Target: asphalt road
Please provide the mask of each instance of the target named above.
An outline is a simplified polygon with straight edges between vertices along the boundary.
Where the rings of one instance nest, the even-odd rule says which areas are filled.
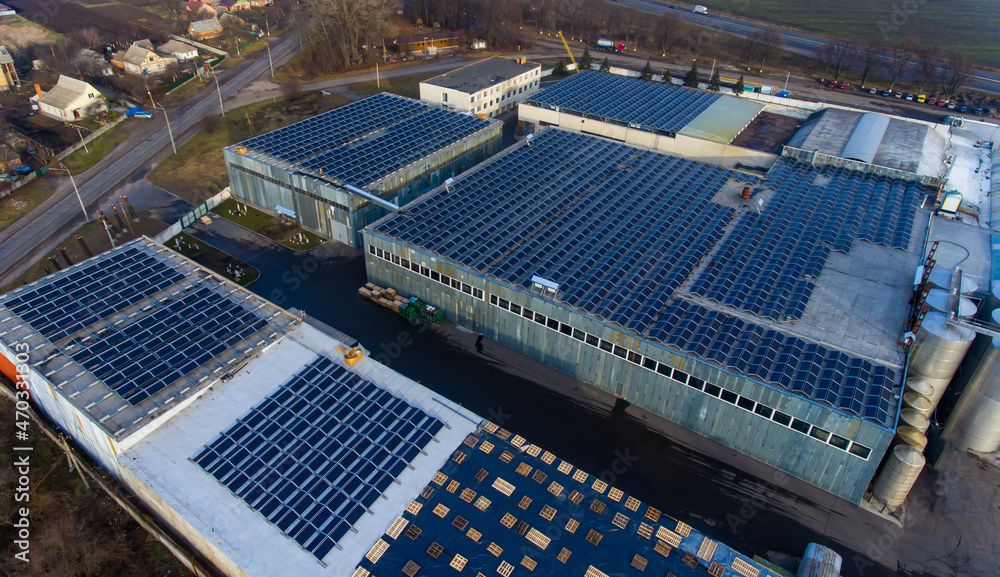
[[[56,248],[62,237],[83,224],[85,220],[79,201],[73,191],[66,183],[44,204],[0,234],[0,285],[10,282],[34,262]],[[95,205],[105,193],[112,190],[130,175],[146,165],[156,155],[170,146],[168,131],[162,114],[158,114],[149,124],[149,137],[102,170],[92,170],[93,175],[86,183],[78,182],[80,195],[90,214],[94,215]],[[178,137],[194,127],[206,116],[219,113],[219,97],[217,91],[204,91],[199,100],[178,115],[178,111],[170,111],[173,136]],[[219,79],[223,99],[228,98],[268,69],[269,65],[266,54],[241,69],[237,68],[220,72]],[[284,62],[293,55],[299,44],[294,36],[289,35],[272,47],[271,52],[276,65]]]
[[[652,14],[660,15],[669,13],[678,19],[689,23],[742,37],[748,36],[755,32],[766,29],[768,25],[745,21],[716,13],[698,14],[682,6],[672,10],[669,5],[651,0],[620,0],[621,4],[633,7]],[[786,50],[815,58],[823,47],[829,43],[829,39],[800,32],[776,28],[783,36]],[[1000,74],[983,70],[976,70],[967,84],[970,88],[989,93],[1000,94]]]

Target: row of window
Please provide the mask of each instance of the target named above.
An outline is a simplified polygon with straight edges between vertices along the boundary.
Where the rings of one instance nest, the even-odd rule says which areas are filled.
[[[415,273],[419,274],[443,285],[466,294],[480,300],[484,300],[484,294],[483,290],[472,286],[459,280],[429,269],[414,261],[410,261],[399,257],[372,245],[369,245],[369,253],[377,257]]]
[[[745,410],[760,417],[796,431],[865,460],[871,455],[871,448],[852,441],[722,387],[689,374],[559,321],[528,308],[491,294],[488,301],[492,305],[605,352],[619,357],[639,366]],[[424,276],[479,299],[483,299],[483,291],[467,284],[438,273],[369,244],[369,252],[382,259]]]

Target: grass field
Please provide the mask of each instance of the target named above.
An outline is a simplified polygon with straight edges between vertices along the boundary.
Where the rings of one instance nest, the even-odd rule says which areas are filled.
[[[409,75],[386,79],[381,79],[380,85],[375,81],[349,85],[349,90],[366,95],[372,95],[384,92],[388,92],[412,98],[419,99],[419,83],[424,80],[441,74],[441,72],[428,73]]]
[[[214,213],[233,222],[295,250],[309,250],[318,246],[323,243],[324,239],[296,225],[290,221],[278,218],[243,203],[238,203],[244,209],[238,210],[236,199],[229,199],[215,208]],[[304,242],[295,242],[300,238]]]
[[[151,183],[167,190],[195,204],[199,204],[216,194],[228,184],[228,177],[222,152],[224,147],[332,109],[348,102],[345,98],[336,95],[324,96],[317,92],[300,95],[296,98],[262,102],[227,111],[226,115],[214,121],[178,149],[178,154],[167,157],[150,172],[147,178]]]
[[[164,243],[167,247],[226,278],[243,286],[249,285],[260,277],[259,270],[228,254],[209,245],[205,242],[195,238],[185,233],[181,233]],[[230,270],[243,273],[237,282]]]
[[[87,144],[86,150],[81,148],[64,158],[61,162],[75,174],[89,169],[109,154],[122,142],[128,137],[132,124],[137,120],[126,120],[120,124],[112,128],[94,140]]]
[[[795,0],[698,0],[714,13],[727,13],[747,17],[831,36],[848,36],[860,40],[877,39],[893,45],[909,37],[917,38],[925,45],[939,44],[946,52],[967,55],[985,65],[1000,66],[1000,4],[995,0],[911,0],[896,2],[877,0],[814,0],[807,2]]]
[[[4,230],[25,215],[29,213],[48,198],[54,191],[53,187],[42,179],[37,179],[27,184],[0,200],[0,231]]]

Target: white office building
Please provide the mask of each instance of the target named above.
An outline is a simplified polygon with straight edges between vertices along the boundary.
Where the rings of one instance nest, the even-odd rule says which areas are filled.
[[[512,110],[521,101],[538,91],[541,74],[541,64],[528,62],[524,57],[514,60],[498,57],[491,57],[435,77],[420,83],[420,96],[422,100],[490,117]]]

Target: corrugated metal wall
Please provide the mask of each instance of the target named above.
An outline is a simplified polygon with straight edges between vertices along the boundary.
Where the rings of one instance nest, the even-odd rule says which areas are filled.
[[[394,287],[406,296],[416,296],[442,309],[448,318],[502,344],[714,440],[852,502],[859,503],[894,433],[863,420],[844,415],[817,403],[756,382],[699,360],[688,358],[654,344],[629,335],[591,318],[529,293],[484,278],[365,231],[367,278],[377,284]],[[555,319],[762,404],[871,449],[867,460],[640,366],[490,304],[490,294]],[[368,246],[379,248],[485,291],[484,299],[480,300],[370,254]]]

